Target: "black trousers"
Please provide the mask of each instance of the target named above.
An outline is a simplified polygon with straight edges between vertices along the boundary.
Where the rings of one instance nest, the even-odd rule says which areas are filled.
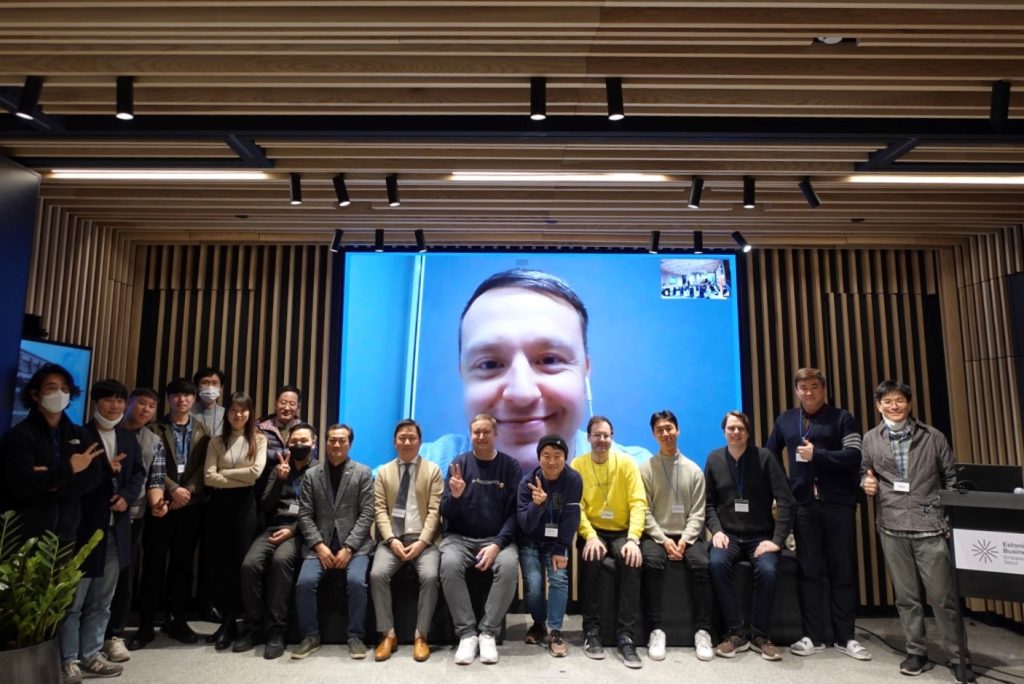
[[[191,597],[194,578],[195,555],[200,533],[201,513],[198,504],[192,504],[170,512],[161,519],[147,515],[143,537],[144,557],[139,603],[141,624],[152,625],[155,615],[169,595],[169,608],[172,619],[184,620]]]
[[[640,587],[641,569],[627,566],[621,554],[621,549],[627,541],[627,532],[608,532],[598,531],[598,535],[608,549],[608,556],[613,557],[616,565],[618,594],[618,615],[616,633],[620,636],[627,636],[631,638],[640,617]],[[584,633],[599,632],[599,608],[600,604],[599,581],[603,560],[591,561],[582,560],[583,539],[579,536],[577,543],[580,555],[579,593]]]
[[[207,553],[206,562],[210,564],[214,602],[227,615],[234,615],[241,607],[241,585],[240,574],[242,563],[256,532],[256,509],[251,486],[226,489],[212,489],[206,508],[206,529]]]
[[[642,539],[641,548],[643,557],[642,576],[642,586],[644,610],[646,619],[651,631],[663,628],[662,608],[663,602],[664,572],[669,562],[667,554],[663,546],[646,536]],[[707,548],[703,540],[698,539],[694,544],[687,547],[682,562],[686,563],[692,580],[693,602],[695,611],[694,624],[696,629],[706,631],[710,634],[712,629],[713,595],[709,571],[709,562]]]
[[[855,559],[855,507],[816,501],[798,506],[794,528],[799,574],[798,583],[802,622],[804,634],[817,643],[824,643],[825,625],[824,608],[826,599],[824,585],[826,578],[829,584],[829,605],[831,610],[832,634],[835,642],[843,645],[854,637],[854,627],[858,598]]]
[[[139,564],[142,548],[141,542],[145,523],[145,517],[131,520],[131,547],[128,567],[121,570],[110,607],[110,616],[106,632],[106,639],[116,636],[121,637],[127,625],[133,597],[136,593],[136,584],[139,578]]]
[[[245,629],[251,632],[265,629],[267,636],[282,636],[286,630],[291,596],[296,569],[300,559],[300,546],[298,537],[294,536],[277,545],[268,541],[270,534],[279,528],[271,528],[260,534],[252,543],[241,566],[241,588]]]

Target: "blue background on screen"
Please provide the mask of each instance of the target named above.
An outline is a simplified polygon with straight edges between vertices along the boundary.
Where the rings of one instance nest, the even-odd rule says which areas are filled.
[[[395,422],[408,415],[412,400],[427,443],[447,433],[467,433],[458,368],[458,327],[461,311],[478,284],[493,273],[517,267],[544,270],[565,279],[581,298],[590,313],[589,341],[593,411],[610,417],[615,424],[616,442],[657,450],[648,425],[651,412],[668,407],[680,418],[680,450],[702,466],[708,451],[725,443],[719,423],[725,412],[742,406],[738,312],[735,296],[725,300],[665,300],[660,293],[660,259],[669,258],[710,259],[706,256],[533,253],[464,253],[394,254],[359,253],[347,255],[345,274],[340,420],[353,426],[357,436],[352,457],[373,467],[394,457],[391,441]],[[730,291],[736,293],[734,256],[714,256],[729,262]],[[416,329],[418,283],[422,282],[422,314]]]
[[[40,365],[39,359],[61,365],[69,371],[82,392],[77,398],[73,399],[65,412],[73,422],[80,424],[84,421],[85,406],[89,388],[89,378],[91,359],[91,349],[76,347],[56,343],[22,339],[20,351],[22,357],[18,367],[28,366],[34,369]],[[19,399],[21,388],[31,375],[23,379],[20,372],[16,386],[15,411],[13,412],[12,425],[22,420],[27,414]]]

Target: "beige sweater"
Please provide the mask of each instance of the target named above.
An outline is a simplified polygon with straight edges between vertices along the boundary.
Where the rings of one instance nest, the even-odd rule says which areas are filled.
[[[265,467],[267,440],[263,434],[257,432],[255,458],[250,460],[248,456],[249,449],[246,441],[239,432],[233,432],[227,439],[227,444],[222,436],[213,437],[210,441],[206,452],[204,480],[206,486],[222,489],[248,487],[253,486]]]
[[[689,544],[704,536],[705,514],[705,482],[702,469],[679,452],[672,459],[656,454],[639,466],[649,506],[645,522],[645,531],[656,543],[663,543],[667,535],[681,535],[682,540]],[[683,512],[672,512],[673,504],[682,506]]]

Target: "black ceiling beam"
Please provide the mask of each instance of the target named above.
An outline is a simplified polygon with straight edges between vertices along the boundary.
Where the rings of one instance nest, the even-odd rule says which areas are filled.
[[[265,151],[250,138],[232,134],[226,137],[225,142],[239,157],[241,161],[256,168],[274,168],[274,163],[266,157]]]
[[[854,167],[858,171],[864,171],[886,169],[903,156],[912,150],[920,144],[920,138],[913,137],[890,143],[887,147],[869,154],[867,161],[858,164]]]
[[[1004,128],[1007,124],[1009,115],[1010,93],[1011,85],[1009,81],[995,81],[992,86],[989,123],[993,128],[1000,129]]]

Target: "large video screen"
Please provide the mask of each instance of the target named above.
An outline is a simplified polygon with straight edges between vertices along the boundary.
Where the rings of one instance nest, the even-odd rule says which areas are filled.
[[[91,348],[46,341],[23,339],[20,345],[14,404],[11,423],[12,427],[26,418],[29,412],[21,405],[20,397],[21,391],[36,371],[47,363],[57,363],[69,371],[82,392],[77,398],[73,399],[65,412],[73,422],[80,424],[84,422],[86,400],[88,393],[91,362]]]
[[[709,450],[725,444],[720,425],[724,413],[741,407],[740,347],[735,258],[731,255],[672,255],[510,252],[506,253],[351,253],[346,256],[343,305],[340,419],[355,430],[352,457],[375,468],[395,457],[392,432],[398,419],[414,417],[424,429],[422,455],[445,468],[454,456],[470,449],[468,418],[486,412],[498,418],[497,448],[517,458],[525,468],[536,465],[536,442],[549,431],[563,435],[575,456],[589,451],[585,427],[595,413],[611,418],[616,446],[641,462],[658,449],[648,424],[652,411],[670,408],[680,420],[679,450],[702,466]],[[476,289],[487,281],[496,284],[466,307]],[[584,332],[582,310],[589,319]]]

